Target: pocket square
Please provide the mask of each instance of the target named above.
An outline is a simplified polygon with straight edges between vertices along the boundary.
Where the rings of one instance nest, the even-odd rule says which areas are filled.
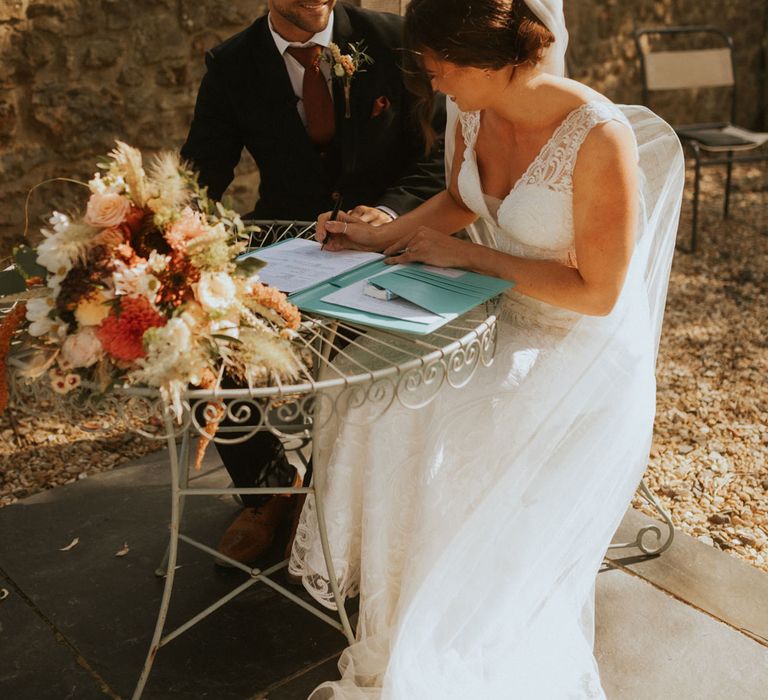
[[[391,103],[387,97],[383,95],[375,99],[373,105],[371,113],[371,118],[377,117],[384,111],[390,107]]]

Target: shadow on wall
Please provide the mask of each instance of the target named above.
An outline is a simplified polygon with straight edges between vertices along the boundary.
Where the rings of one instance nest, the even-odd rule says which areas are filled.
[[[92,0],[3,0],[0,4],[0,260],[22,236],[24,226],[24,200],[31,187],[51,177],[89,178],[99,155],[107,153],[118,138],[142,149],[146,156],[163,148],[177,149],[185,139],[204,65],[204,51],[245,27],[266,9],[266,0],[134,0],[130,2],[99,2]],[[580,0],[565,3],[570,32],[569,68],[573,77],[588,83],[618,102],[637,102],[640,98],[640,85],[632,33],[635,26],[701,23],[715,23],[734,35],[737,47],[737,79],[741,87],[738,118],[744,125],[766,128],[765,62],[768,4],[753,0],[731,0],[727,3],[702,3],[689,0]],[[40,187],[31,198],[30,237],[35,241],[44,216],[54,207],[65,211],[84,202],[70,186],[57,183]],[[236,180],[229,192],[236,208],[244,212],[253,206],[259,175],[248,158],[240,166]],[[382,0],[363,0],[362,4],[370,6]]]

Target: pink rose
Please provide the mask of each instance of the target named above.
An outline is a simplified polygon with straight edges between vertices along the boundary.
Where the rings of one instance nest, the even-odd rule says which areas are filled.
[[[104,352],[100,341],[92,327],[86,327],[78,332],[67,337],[61,349],[60,363],[69,368],[88,367],[94,364],[102,357]]]
[[[166,239],[171,246],[178,250],[184,250],[189,242],[200,236],[205,234],[208,230],[204,219],[201,213],[194,211],[190,208],[186,207],[179,218],[172,225],[165,235]]]
[[[86,214],[84,219],[87,224],[97,228],[109,228],[119,226],[125,219],[129,212],[131,205],[128,199],[116,193],[107,192],[103,194],[96,193],[92,194],[88,202]]]

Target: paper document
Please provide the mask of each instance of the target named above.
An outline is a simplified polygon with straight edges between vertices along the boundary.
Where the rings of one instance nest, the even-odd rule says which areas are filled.
[[[363,293],[368,280],[376,280],[377,274],[369,278],[360,280],[323,297],[321,301],[370,313],[404,320],[421,324],[431,324],[445,320],[442,315],[431,313],[427,310],[413,303],[399,298],[390,300],[378,299],[369,296]],[[388,274],[388,270],[378,274]]]
[[[259,272],[259,280],[289,294],[301,291],[384,256],[379,253],[349,250],[339,251],[322,251],[320,242],[296,238],[249,253],[242,257],[255,257],[267,263],[266,267]]]

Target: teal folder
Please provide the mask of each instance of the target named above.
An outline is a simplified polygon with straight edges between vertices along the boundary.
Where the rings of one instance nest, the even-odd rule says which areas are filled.
[[[511,282],[469,272],[453,279],[421,269],[417,264],[384,274],[379,274],[390,267],[382,261],[374,261],[354,270],[333,278],[304,291],[291,295],[289,300],[302,310],[320,314],[357,324],[420,335],[427,335],[464,313],[505,291],[513,286]],[[439,321],[427,324],[385,316],[326,302],[322,299],[339,289],[376,275],[375,282],[377,286],[390,290],[399,296],[441,317]]]
[[[407,266],[377,277],[375,285],[389,290],[401,297],[436,314],[457,316],[464,313],[493,297],[502,293],[513,286],[512,282],[471,272],[467,272],[455,277],[429,271],[419,264]]]
[[[289,300],[303,311],[319,314],[356,324],[419,335],[427,335],[464,313],[511,288],[514,283],[485,275],[458,270],[447,270],[442,274],[431,270],[420,264],[411,264],[394,270],[380,259],[368,263],[321,282],[309,288],[289,294]],[[398,296],[441,317],[433,323],[425,323],[373,313],[324,301],[324,297],[350,285],[374,276],[376,286],[390,290]],[[258,256],[258,250],[246,255]]]

